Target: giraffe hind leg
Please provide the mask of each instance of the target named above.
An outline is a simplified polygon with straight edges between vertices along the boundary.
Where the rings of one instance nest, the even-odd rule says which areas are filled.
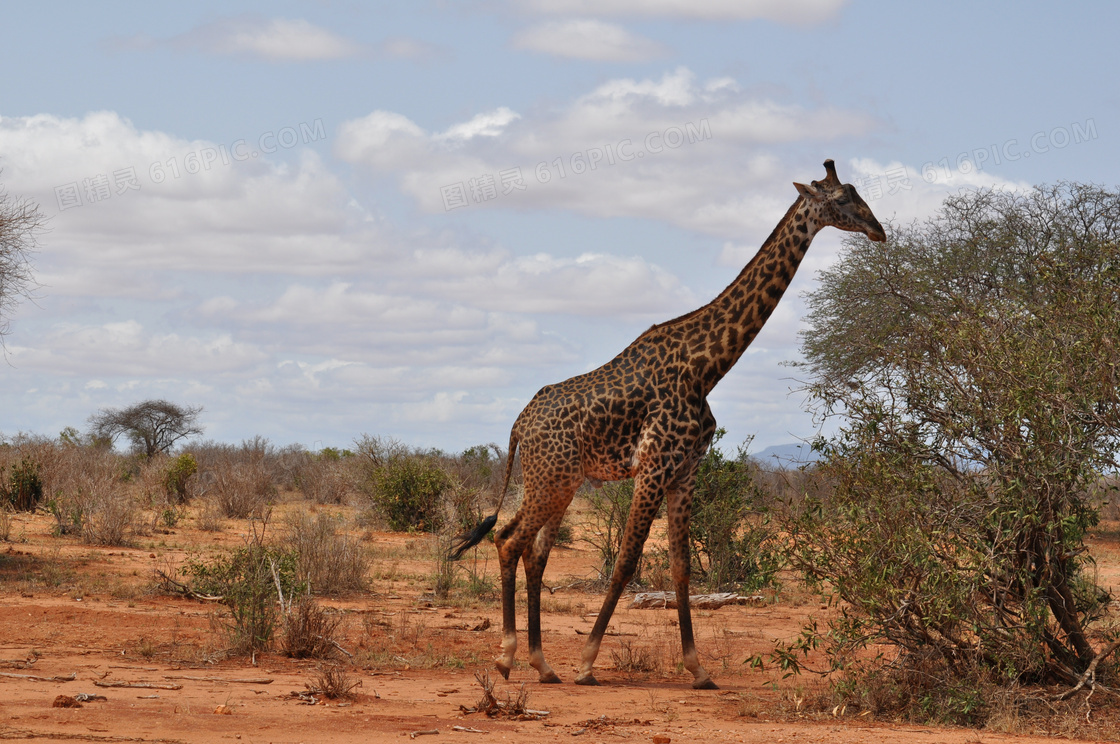
[[[501,581],[503,620],[502,629],[503,635],[501,656],[496,662],[496,667],[505,679],[509,679],[509,674],[513,664],[517,646],[516,629],[516,610],[515,597],[517,564],[522,552],[511,549],[510,538],[521,524],[521,515],[519,511],[510,522],[505,525],[495,538],[495,545],[497,549]]]
[[[555,542],[560,523],[564,515],[564,510],[555,510],[538,535],[537,539],[527,548],[523,556],[526,576],[527,596],[528,636],[530,663],[538,671],[540,683],[560,683],[561,679],[547,663],[544,658],[541,635],[540,610],[540,602],[543,574],[551,549]]]

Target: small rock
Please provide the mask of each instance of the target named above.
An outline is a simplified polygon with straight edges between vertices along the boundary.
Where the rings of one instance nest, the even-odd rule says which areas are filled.
[[[232,715],[233,711],[231,707],[227,705],[222,704],[217,706],[214,711],[215,714],[224,715]]]
[[[65,695],[58,695],[52,703],[52,707],[59,708],[83,708],[82,704],[73,697]]]
[[[670,744],[671,740],[670,736],[666,734],[654,734],[652,739],[653,744]]]

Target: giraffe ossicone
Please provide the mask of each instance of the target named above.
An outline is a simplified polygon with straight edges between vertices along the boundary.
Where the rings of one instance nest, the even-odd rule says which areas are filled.
[[[518,561],[523,562],[526,578],[530,663],[546,684],[562,681],[545,661],[541,644],[540,599],[543,572],[564,514],[583,480],[612,481],[634,477],[634,493],[622,543],[607,593],[582,655],[576,684],[599,684],[591,672],[610,619],[625,586],[633,576],[654,518],[666,499],[671,573],[677,598],[684,666],[693,674],[694,689],[717,688],[698,660],[689,605],[689,519],[697,470],[717,427],[706,397],[743,354],[779,302],[817,231],[828,226],[864,234],[873,241],[886,240],[883,228],[853,186],[839,182],[833,161],[825,160],[826,178],[806,184],[794,183],[798,197],[763,245],[732,283],[711,302],[687,314],[650,328],[608,363],[591,372],[542,388],[519,415],[511,432],[504,483],[497,510],[473,530],[459,537],[451,557],[456,558],[483,539],[496,522],[512,471],[515,454],[519,449],[526,491],[520,508],[495,536],[501,574],[503,617],[502,655],[496,666],[507,680],[517,648],[514,594]]]

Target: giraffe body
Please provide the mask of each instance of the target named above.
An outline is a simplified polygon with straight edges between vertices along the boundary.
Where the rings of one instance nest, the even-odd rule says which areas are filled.
[[[506,472],[506,486],[519,448],[526,492],[520,509],[495,537],[501,573],[503,614],[503,653],[496,666],[507,679],[517,647],[514,593],[518,560],[524,563],[528,596],[528,639],[531,663],[543,683],[561,681],[545,661],[541,647],[540,608],[541,577],[563,515],[583,480],[608,481],[635,478],[634,495],[617,561],[606,596],[583,653],[577,684],[597,684],[592,669],[601,641],[621,593],[634,574],[653,521],[663,501],[667,501],[670,565],[677,598],[684,665],[694,675],[693,688],[716,687],[697,659],[689,606],[689,570],[688,528],[696,473],[717,427],[706,396],[738,360],[773,311],[817,231],[827,225],[866,233],[872,240],[884,240],[883,229],[853,187],[839,183],[831,160],[825,162],[827,178],[809,186],[795,184],[800,195],[753,259],[716,299],[695,311],[650,328],[613,359],[596,370],[541,389],[520,414],[512,428]],[[455,557],[480,540],[496,522],[496,514],[463,538]]]

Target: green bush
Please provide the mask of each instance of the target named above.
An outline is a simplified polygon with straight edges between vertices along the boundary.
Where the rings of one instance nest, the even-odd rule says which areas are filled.
[[[208,560],[199,558],[188,560],[183,569],[193,591],[203,594],[222,597],[222,603],[229,609],[230,615],[225,621],[225,627],[232,649],[239,652],[253,652],[267,649],[271,644],[280,615],[275,574],[286,597],[294,596],[301,590],[297,578],[297,555],[292,551],[266,546],[256,540],[228,554]]]
[[[164,480],[164,486],[167,496],[174,502],[182,504],[189,500],[189,493],[188,489],[190,478],[198,473],[198,464],[191,453],[182,453],[172,461],[166,472]]]
[[[383,517],[392,531],[439,531],[445,520],[443,495],[452,487],[451,480],[435,459],[424,455],[403,454],[388,458],[368,476],[367,490],[375,510]]]
[[[710,591],[734,590],[751,592],[775,585],[777,573],[785,563],[782,549],[770,524],[764,506],[764,493],[759,483],[757,465],[746,455],[749,442],[740,446],[735,458],[730,459],[716,446],[726,433],[721,427],[716,433],[711,446],[701,462],[694,491],[690,525],[690,543],[694,577]]]
[[[38,464],[29,457],[24,457],[18,464],[14,465],[7,479],[3,478],[4,468],[0,467],[0,499],[16,510],[23,511],[32,511],[37,507],[43,496],[43,485]]]
[[[591,509],[591,521],[584,539],[598,551],[601,563],[599,570],[601,580],[607,580],[612,575],[619,556],[634,491],[634,482],[632,478],[621,481],[604,483],[601,487],[590,490],[586,497]],[[640,560],[631,581],[640,582],[643,561]]]

